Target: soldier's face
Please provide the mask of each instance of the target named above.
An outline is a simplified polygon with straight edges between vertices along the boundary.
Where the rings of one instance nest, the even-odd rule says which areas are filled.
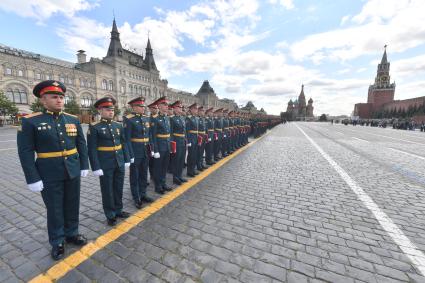
[[[44,107],[48,110],[54,112],[61,112],[64,106],[64,97],[63,95],[55,94],[45,94],[41,97],[41,101]]]
[[[145,108],[142,106],[133,106],[133,111],[138,114],[144,114],[145,112]]]
[[[112,119],[114,116],[114,109],[112,108],[103,108],[99,109],[99,112],[101,116],[101,118],[108,119]]]
[[[181,107],[178,107],[174,108],[174,111],[175,115],[181,115],[182,113],[182,108]]]
[[[163,113],[163,114],[168,112],[168,105],[164,103],[162,103],[158,105],[159,109],[160,112]]]

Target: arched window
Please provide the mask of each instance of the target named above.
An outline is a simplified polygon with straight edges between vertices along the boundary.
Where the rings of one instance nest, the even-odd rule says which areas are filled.
[[[41,72],[38,70],[34,70],[34,79],[37,80],[41,80],[42,78]]]
[[[70,77],[68,79],[68,83],[69,85],[73,85],[74,83],[74,79]]]
[[[108,89],[111,91],[115,90],[114,89],[113,86],[113,82],[114,81],[110,80],[108,85]]]
[[[91,88],[93,84],[91,80],[89,81],[85,80],[87,87]]]
[[[120,89],[122,94],[126,93],[125,92],[126,87],[125,84],[121,84],[121,85]]]
[[[22,77],[24,75],[23,70],[19,69],[17,73],[19,77]]]
[[[12,89],[12,88],[7,89],[6,94],[7,99],[17,104],[28,104],[27,95],[27,93],[25,89],[21,87],[16,87]]]
[[[59,77],[59,81],[63,83],[65,83],[65,76],[62,74],[60,74]]]
[[[130,83],[129,88],[129,93],[132,94],[133,92],[133,87]]]
[[[5,70],[5,75],[12,75],[12,68],[8,67],[6,67]]]
[[[85,80],[81,78],[79,79],[80,83],[80,87],[84,87],[85,86],[84,81]]]
[[[50,74],[46,74],[45,78],[46,76],[46,80],[50,80],[52,77],[52,75]]]
[[[84,94],[81,98],[81,106],[86,108],[90,107],[93,103],[93,99],[91,95],[89,94]]]
[[[107,90],[107,81],[108,80],[104,79],[102,81],[102,88],[103,90]]]
[[[72,101],[74,100],[74,96],[71,94],[67,94],[65,95],[65,99],[64,103],[67,104]]]

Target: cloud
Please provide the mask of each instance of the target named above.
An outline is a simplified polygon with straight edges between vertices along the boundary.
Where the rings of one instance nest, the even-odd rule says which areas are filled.
[[[365,4],[361,12],[351,18],[347,16],[343,18],[342,23],[346,23],[350,20],[351,25],[345,28],[340,28],[307,36],[301,40],[294,43],[290,47],[293,58],[300,61],[305,60],[310,60],[317,64],[321,63],[326,59],[336,61],[343,60],[341,61],[351,60],[367,54],[374,54],[377,50],[382,49],[384,44],[389,44],[390,52],[402,52],[411,48],[416,47],[425,43],[425,25],[423,25],[423,12],[425,9],[425,1],[417,0],[413,0],[409,1],[405,0],[401,1],[392,0],[388,1],[376,0],[371,0]]]
[[[89,10],[97,6],[99,1],[78,0],[68,1],[70,0],[22,0],[18,1],[12,0],[2,0],[0,3],[0,8],[8,12],[14,13],[22,17],[27,17],[36,19],[38,23],[42,23],[53,15],[58,14],[62,14],[68,17],[72,17],[76,12],[80,11]]]
[[[422,77],[425,70],[425,55],[418,55],[420,56],[415,56],[410,58],[394,61],[391,63],[392,69],[393,77],[401,78],[410,77],[417,77],[418,75],[422,75]]]
[[[279,4],[285,8],[285,9],[290,10],[294,8],[295,7],[293,3],[293,0],[270,0],[268,1],[272,4]]]

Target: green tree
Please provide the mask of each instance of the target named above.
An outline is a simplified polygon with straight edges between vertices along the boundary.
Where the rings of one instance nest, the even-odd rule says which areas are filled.
[[[98,114],[98,111],[94,105],[91,105],[88,110],[89,114],[92,116],[94,116]]]
[[[132,113],[132,109],[130,107],[126,107],[125,106],[123,115],[127,115]]]
[[[114,112],[116,117],[120,116],[121,112],[121,111],[116,104],[114,107]]]
[[[76,115],[80,114],[80,108],[78,104],[75,100],[71,100],[66,103],[65,106],[65,110],[66,112],[71,114]]]
[[[0,115],[4,116],[3,117],[3,122],[6,118],[6,116],[12,117],[16,117],[17,112],[18,114],[18,109],[15,104],[15,103],[10,101],[4,94],[4,93],[0,91]]]
[[[327,121],[327,117],[326,114],[321,114],[320,118],[319,116],[319,121],[326,122]]]
[[[31,104],[30,109],[31,111],[36,112],[40,112],[44,110],[44,108],[40,100],[40,99],[37,98],[36,101]]]

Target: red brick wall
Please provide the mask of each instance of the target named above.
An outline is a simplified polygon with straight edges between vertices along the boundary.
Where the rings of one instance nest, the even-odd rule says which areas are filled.
[[[354,114],[355,116],[359,116],[362,120],[363,119],[371,118],[372,113],[373,105],[372,103],[357,103],[356,105],[355,103]]]
[[[410,105],[419,107],[423,105],[425,102],[425,96],[421,97],[420,97],[409,99],[401,100],[397,100],[390,103],[385,104],[383,108],[386,110],[390,110],[390,111],[395,108],[396,108],[396,110],[402,109],[407,110]]]
[[[373,105],[374,110],[376,110],[380,109],[382,105],[389,103],[393,101],[394,101],[394,89],[384,89],[382,90],[376,89],[372,91],[373,99],[374,103],[373,101],[374,107]]]

